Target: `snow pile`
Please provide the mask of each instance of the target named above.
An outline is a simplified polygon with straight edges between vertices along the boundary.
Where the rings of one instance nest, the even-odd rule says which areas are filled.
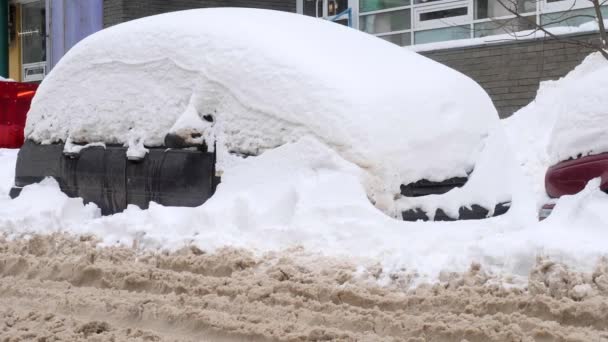
[[[95,204],[84,205],[83,200],[79,198],[73,199],[61,192],[56,181],[49,178],[38,184],[34,184],[24,188],[17,200],[0,200],[0,229],[4,234],[17,235],[36,233],[47,233],[61,230],[73,224],[80,224],[101,215],[100,211]]]
[[[248,248],[258,253],[282,250],[303,246],[307,252],[346,258],[362,266],[361,275],[369,265],[379,265],[381,269],[380,282],[390,282],[393,274],[406,275],[415,281],[437,280],[442,271],[466,272],[473,261],[479,263],[488,272],[526,277],[538,255],[569,264],[574,270],[589,271],[601,257],[608,254],[605,245],[608,238],[608,212],[604,210],[608,197],[591,186],[579,195],[565,198],[555,209],[556,220],[539,223],[510,213],[503,216],[481,221],[410,223],[391,219],[371,205],[361,184],[362,173],[359,168],[311,137],[279,147],[255,158],[235,159],[213,198],[200,208],[173,208],[152,204],[148,211],[132,206],[123,213],[107,217],[98,217],[98,210],[92,205],[85,206],[79,199],[68,199],[52,180],[26,187],[22,195],[14,200],[0,200],[0,232],[13,236],[59,230],[75,234],[95,234],[108,245],[121,244],[149,249],[178,249],[191,244],[209,252],[225,246]]]
[[[556,121],[552,131],[548,150],[550,161],[554,163],[581,155],[596,154],[608,151],[608,106],[606,106],[608,90],[608,61],[599,53],[594,53],[586,58],[583,63],[558,82],[549,83],[540,89],[538,97],[542,98],[552,98],[550,110],[555,111]]]
[[[115,26],[90,36],[71,49],[39,87],[28,116],[26,136],[42,143],[58,142],[134,144],[133,153],[141,157],[144,147],[161,145],[167,133],[176,133],[192,144],[217,143],[219,161],[225,161],[228,151],[256,155],[309,134],[367,172],[364,183],[371,200],[386,212],[394,214],[394,196],[399,193],[399,186],[425,178],[437,181],[466,174],[472,170],[489,131],[498,121],[497,113],[486,93],[471,79],[438,63],[364,33],[329,22],[295,14],[262,10],[226,8],[184,11],[146,18]]]
[[[606,94],[608,90],[608,62],[598,53],[592,53],[583,62],[567,75],[559,80],[542,82],[538,91],[536,99],[527,106],[521,109],[511,117],[503,121],[509,140],[523,170],[527,175],[531,186],[534,190],[539,205],[543,204],[546,197],[544,186],[544,176],[547,168],[561,161],[581,155],[594,154],[608,151],[608,110]]]
[[[14,167],[17,156],[18,150],[14,149],[0,149],[0,199],[7,198],[10,190],[13,185],[14,175],[15,169]]]

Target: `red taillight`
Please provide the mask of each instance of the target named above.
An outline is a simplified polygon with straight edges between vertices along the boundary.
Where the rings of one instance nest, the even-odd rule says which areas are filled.
[[[35,93],[35,91],[22,91],[24,92],[20,92],[17,94],[17,98],[28,97],[33,97]]]

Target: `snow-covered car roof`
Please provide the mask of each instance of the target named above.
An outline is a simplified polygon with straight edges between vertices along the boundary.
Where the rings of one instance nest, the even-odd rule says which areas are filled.
[[[26,132],[28,138],[41,143],[66,142],[100,142],[121,144],[140,139],[146,146],[161,146],[167,132],[182,134],[192,142],[217,143],[218,154],[229,151],[255,155],[307,135],[314,137],[369,173],[368,191],[375,201],[380,193],[395,195],[400,185],[421,179],[439,180],[464,175],[472,169],[489,129],[498,119],[497,112],[485,91],[471,79],[443,65],[370,35],[331,22],[290,13],[255,9],[217,8],[169,13],[124,23],[101,31],[85,39],[68,52],[42,83],[34,99],[28,117]]]

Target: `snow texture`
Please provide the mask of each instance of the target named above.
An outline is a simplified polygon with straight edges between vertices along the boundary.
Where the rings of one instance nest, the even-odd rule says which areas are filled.
[[[192,244],[206,251],[213,251],[226,246],[247,248],[257,253],[281,250],[301,246],[311,253],[346,258],[360,265],[379,264],[384,272],[379,281],[388,283],[393,272],[410,274],[416,281],[437,280],[442,271],[465,272],[474,261],[491,273],[510,276],[517,285],[519,280],[524,279],[533,267],[537,256],[543,256],[570,266],[575,270],[590,271],[607,252],[605,243],[608,239],[608,212],[604,209],[608,203],[608,196],[597,189],[597,184],[590,184],[581,194],[565,197],[559,201],[551,218],[538,224],[533,215],[508,213],[504,216],[481,221],[409,223],[391,219],[371,205],[361,184],[361,170],[312,138],[281,146],[260,156],[239,160],[228,170],[214,197],[200,208],[164,207],[153,203],[148,211],[131,206],[124,213],[99,218],[99,210],[92,204],[86,205],[79,199],[70,199],[60,191],[56,182],[49,180],[24,188],[22,195],[14,200],[0,200],[0,232],[15,237],[30,234],[60,231],[78,235],[95,234],[107,245],[121,244],[149,249],[178,249]]]
[[[114,26],[90,36],[71,49],[42,83],[33,100],[26,127],[26,137],[42,143],[62,142],[128,144],[130,130],[137,130],[145,146],[161,146],[167,133],[176,133],[191,143],[206,143],[211,148],[216,141],[221,171],[228,152],[253,155],[311,135],[338,153],[341,157],[365,170],[365,189],[376,206],[388,213],[395,213],[394,197],[399,193],[399,186],[425,178],[437,181],[466,174],[473,169],[489,132],[499,119],[488,95],[471,79],[436,62],[364,33],[326,21],[294,14],[264,10],[226,8],[195,10],[159,15]]]

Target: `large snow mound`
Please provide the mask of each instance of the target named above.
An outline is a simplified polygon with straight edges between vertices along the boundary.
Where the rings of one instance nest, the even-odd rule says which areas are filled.
[[[257,154],[306,136],[312,136],[367,172],[364,183],[368,194],[379,208],[388,208],[400,185],[422,179],[439,180],[464,175],[472,170],[490,129],[499,120],[489,96],[471,79],[436,62],[367,34],[326,21],[294,14],[264,10],[224,8],[183,11],[145,18],[112,27],[90,36],[69,51],[40,86],[29,113],[26,130],[27,137],[39,142],[116,143],[142,142],[147,146],[161,146],[167,132],[177,133],[195,143],[216,142],[220,161],[228,151],[246,154]],[[202,119],[207,115],[213,116],[213,122]]]
[[[360,182],[361,174],[359,168],[343,159],[335,152],[313,138],[304,138],[297,142],[284,145],[260,156],[238,160],[227,170],[215,196],[198,208],[165,207],[152,203],[148,211],[132,206],[118,215],[101,217],[94,204],[85,205],[81,199],[71,199],[61,192],[56,181],[50,180],[25,187],[21,196],[13,200],[0,197],[0,235],[15,237],[39,233],[65,232],[77,235],[95,234],[107,245],[120,244],[155,250],[176,250],[193,245],[209,252],[228,246],[246,248],[258,253],[304,248],[307,253],[346,258],[360,266],[362,274],[380,269],[379,280],[389,283],[397,276],[409,278],[413,285],[420,281],[439,279],[442,272],[465,272],[472,263],[480,263],[483,269],[492,273],[526,277],[540,256],[564,263],[576,270],[590,272],[602,257],[607,257],[608,225],[608,195],[599,190],[596,181],[581,193],[560,199],[551,218],[540,223],[513,210],[502,216],[480,221],[434,222],[404,222],[392,219],[372,206]],[[14,166],[14,158],[9,165],[0,165],[0,169]],[[501,159],[502,155],[494,153],[494,158]]]
[[[523,171],[528,175],[531,186],[537,194],[538,205],[542,204],[546,198],[544,179],[547,168],[561,161],[583,155],[608,152],[608,110],[606,94],[608,90],[608,62],[598,53],[593,53],[571,72],[559,80],[542,82],[540,86],[535,100],[509,118],[503,121],[505,129]]]

